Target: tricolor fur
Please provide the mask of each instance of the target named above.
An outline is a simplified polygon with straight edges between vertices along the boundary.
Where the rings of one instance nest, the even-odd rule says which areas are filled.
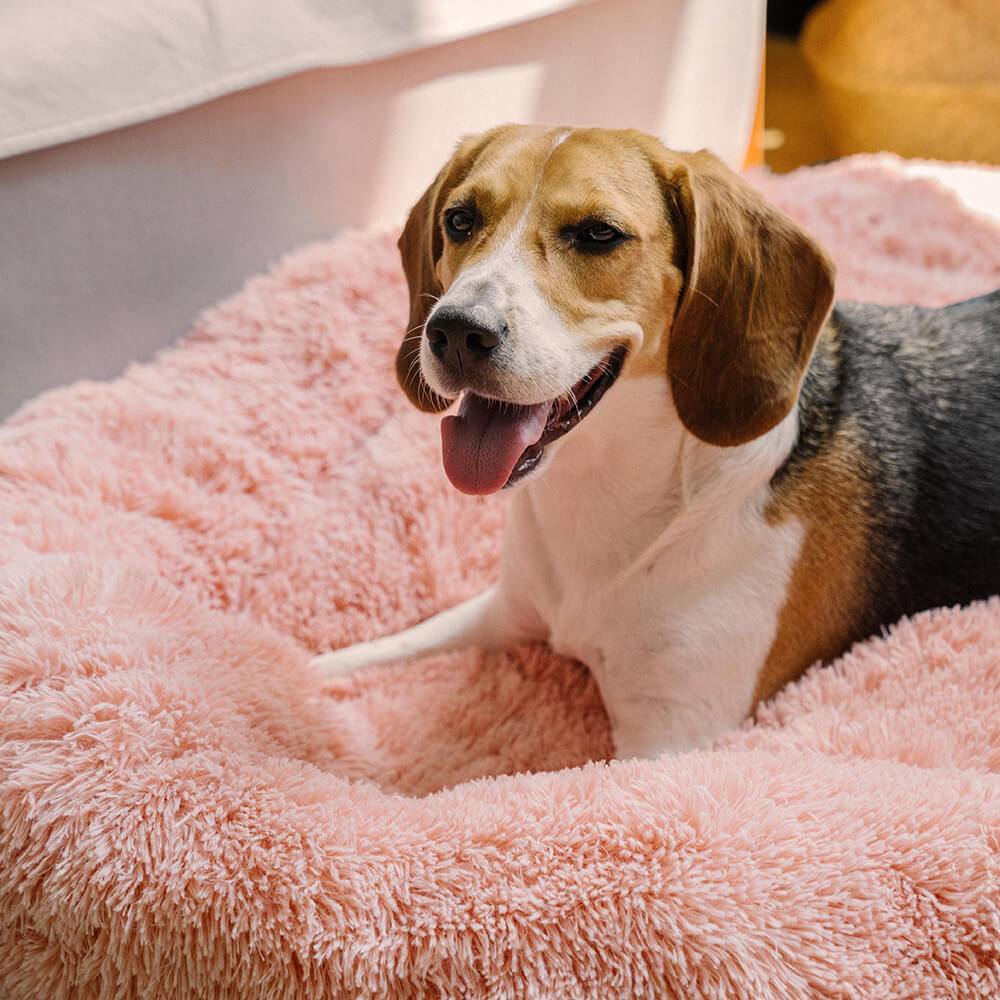
[[[462,397],[456,412],[441,421],[444,466],[455,487],[471,493],[512,489],[500,579],[492,590],[404,632],[322,656],[315,663],[330,672],[466,645],[496,647],[537,639],[586,663],[600,685],[620,757],[645,756],[706,745],[817,659],[827,659],[905,613],[993,594],[1000,569],[1000,293],[941,310],[844,305],[832,310],[834,266],[814,240],[708,153],[678,154],[637,132],[508,126],[464,141],[412,212],[399,243],[411,297],[410,323],[396,362],[400,383],[416,406],[438,413]]]

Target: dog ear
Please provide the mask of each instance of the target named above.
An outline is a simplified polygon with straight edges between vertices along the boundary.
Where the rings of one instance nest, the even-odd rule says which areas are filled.
[[[442,289],[435,272],[442,250],[442,237],[438,225],[438,208],[444,172],[443,170],[410,211],[408,219],[398,242],[398,246],[409,291],[410,309],[407,329],[396,358],[397,381],[416,408],[430,412],[439,412],[447,408],[450,402],[432,391],[421,374],[419,357],[424,325],[433,304],[441,294]]]
[[[674,402],[682,422],[696,437],[714,446],[740,445],[770,430],[787,415],[795,402],[817,338],[833,301],[834,264],[817,242],[711,154],[704,152],[682,155],[670,185],[680,222],[685,283],[669,336],[667,366]]]
[[[410,311],[407,330],[397,354],[396,363],[397,381],[416,408],[429,412],[441,412],[452,403],[431,390],[421,374],[419,359],[424,325],[431,309],[443,290],[436,273],[437,265],[443,251],[443,237],[440,226],[440,213],[445,199],[467,174],[478,154],[492,135],[488,134],[463,139],[454,154],[411,210],[397,245],[409,289]]]

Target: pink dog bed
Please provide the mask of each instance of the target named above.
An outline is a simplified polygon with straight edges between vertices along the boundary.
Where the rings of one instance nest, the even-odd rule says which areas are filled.
[[[392,359],[408,309],[392,237],[355,235],[301,250],[202,319],[185,342],[109,384],[79,384],[39,397],[0,429],[0,996],[14,1000],[73,998],[594,998],[995,998],[1000,972],[1000,601],[922,614],[804,677],[711,751],[652,762],[608,763],[608,724],[584,669],[535,646],[493,656],[469,651],[326,683],[305,668],[310,653],[399,628],[481,589],[495,574],[505,501],[457,495],[440,472],[437,419],[414,412],[394,385]],[[863,158],[754,181],[826,243],[840,262],[840,296],[938,305],[1000,285],[1000,231],[932,182],[905,178],[896,160]]]

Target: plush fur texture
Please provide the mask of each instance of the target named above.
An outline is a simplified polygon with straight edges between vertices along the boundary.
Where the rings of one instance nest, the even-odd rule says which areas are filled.
[[[1000,601],[919,615],[788,688],[712,751],[654,762],[606,763],[609,731],[594,687],[582,669],[535,646],[490,656],[469,652],[379,670],[327,685],[304,669],[310,653],[395,630],[482,589],[497,567],[504,498],[469,499],[450,489],[440,469],[437,419],[414,410],[395,386],[393,359],[408,306],[392,236],[350,236],[298,252],[203,318],[184,343],[108,385],[80,384],[38,398],[0,429],[0,997],[11,998],[578,998],[901,998],[997,996],[1000,972]],[[893,160],[867,158],[753,181],[824,241],[839,262],[839,296],[941,305],[1000,285],[1000,231],[929,182],[903,179]]]

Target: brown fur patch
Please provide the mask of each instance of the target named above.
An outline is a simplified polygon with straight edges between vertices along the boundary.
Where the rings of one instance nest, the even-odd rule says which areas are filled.
[[[676,265],[678,220],[665,202],[660,177],[665,160],[679,166],[678,158],[638,133],[578,128],[553,152],[527,221],[526,246],[544,246],[544,265],[535,270],[540,290],[568,326],[592,344],[609,350],[618,344],[607,332],[631,323],[642,329],[642,345],[630,358],[625,375],[662,374],[666,363],[666,341],[685,277]],[[569,247],[560,235],[561,231],[592,218],[609,221],[632,237],[608,255],[583,255]]]
[[[781,687],[800,676],[812,663],[834,659],[874,627],[869,620],[866,564],[870,549],[872,488],[864,452],[865,437],[861,429],[848,418],[832,433],[821,451],[803,462],[778,488],[766,512],[767,520],[774,525],[794,516],[806,529],[802,548],[788,587],[788,599],[779,614],[777,632],[757,683],[754,705],[771,697]]]
[[[684,425],[702,441],[721,446],[741,445],[778,425],[793,406],[817,338],[832,305],[834,266],[825,251],[803,230],[714,157],[704,152],[682,155],[687,168],[680,185],[680,201],[688,263],[685,287],[670,337],[668,369],[675,406]]]

